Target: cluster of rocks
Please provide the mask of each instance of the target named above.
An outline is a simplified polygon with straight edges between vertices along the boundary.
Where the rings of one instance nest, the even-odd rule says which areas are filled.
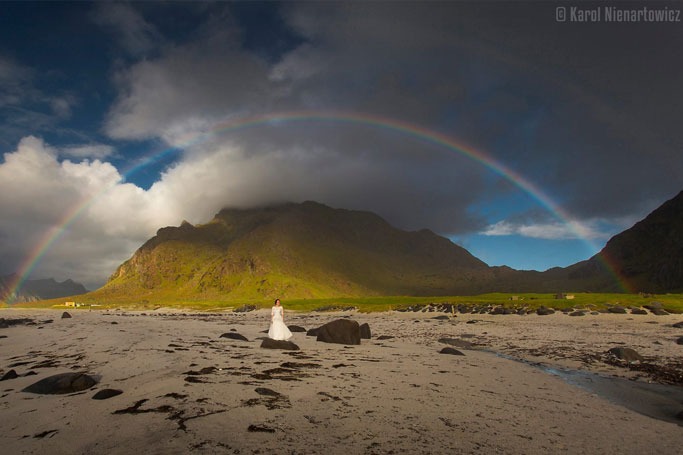
[[[678,384],[683,384],[683,360],[677,361],[672,361],[662,364],[656,363],[640,354],[632,348],[624,347],[615,347],[598,357],[605,363],[615,366],[646,374],[657,382],[677,385]]]
[[[596,310],[570,307],[568,308],[553,308],[542,306],[535,308],[531,308],[528,306],[507,306],[491,304],[460,304],[440,303],[418,304],[408,306],[395,310],[401,312],[434,312],[470,314],[513,315],[525,315],[529,314],[548,315],[561,312],[570,316],[583,316],[587,314],[591,314],[596,315],[602,313],[646,315],[648,311],[656,315],[668,315],[670,313],[663,309],[662,303],[657,302],[653,302],[642,307],[626,307],[619,305],[611,305],[604,309]]]
[[[7,318],[0,318],[0,328],[7,328],[18,325],[34,325],[37,323],[33,319],[23,318],[13,318],[15,319],[10,318],[6,319]]]

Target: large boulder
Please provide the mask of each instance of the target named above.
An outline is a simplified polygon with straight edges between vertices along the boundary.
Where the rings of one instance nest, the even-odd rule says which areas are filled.
[[[66,394],[86,390],[92,387],[98,383],[97,379],[84,373],[72,372],[50,376],[39,381],[23,389],[23,392],[42,394]]]
[[[359,324],[355,321],[347,319],[337,319],[321,326],[318,330],[316,341],[349,345],[361,345],[361,333]]]

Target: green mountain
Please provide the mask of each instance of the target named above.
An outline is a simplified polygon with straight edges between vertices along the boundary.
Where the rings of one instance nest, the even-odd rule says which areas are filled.
[[[107,284],[95,293],[105,298],[126,295],[148,300],[167,298],[221,300],[262,300],[266,298],[319,298],[335,296],[410,295],[450,295],[483,291],[494,276],[492,269],[462,248],[428,230],[408,232],[394,228],[378,216],[368,212],[335,209],[313,202],[244,210],[230,209],[222,210],[207,224],[195,226],[185,222],[179,227],[162,228],[113,274]]]
[[[394,228],[377,215],[368,212],[334,209],[318,203],[287,204],[257,209],[224,209],[208,223],[194,226],[184,221],[180,227],[163,227],[129,259],[118,268],[104,287],[88,295],[88,300],[99,299],[111,302],[230,301],[261,301],[278,297],[289,299],[404,295],[413,296],[464,295],[501,292],[623,292],[613,271],[630,283],[633,291],[658,292],[681,292],[683,287],[683,192],[630,229],[612,238],[601,252],[592,258],[566,268],[554,268],[544,272],[514,270],[508,267],[490,267],[447,239],[427,230],[408,232]]]

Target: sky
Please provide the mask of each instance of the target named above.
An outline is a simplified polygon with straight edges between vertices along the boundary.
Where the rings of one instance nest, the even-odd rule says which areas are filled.
[[[346,2],[27,2],[3,2],[0,14],[0,276],[17,272],[31,278],[73,279],[95,290],[160,227],[207,223],[223,207],[243,208],[312,200],[334,207],[374,212],[404,230],[429,229],[454,241],[488,264],[538,270],[573,264],[597,253],[612,236],[628,228],[683,189],[683,57],[683,26],[674,13],[683,9],[681,2]],[[670,21],[609,22],[605,9],[673,11]],[[575,10],[602,9],[600,20],[581,21]]]

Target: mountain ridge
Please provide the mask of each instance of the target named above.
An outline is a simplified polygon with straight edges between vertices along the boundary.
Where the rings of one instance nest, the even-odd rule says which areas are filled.
[[[24,282],[16,295],[10,296],[10,286],[16,280],[16,275],[9,275],[0,278],[0,301],[10,300],[14,302],[30,302],[47,299],[51,299],[85,294],[89,291],[81,284],[69,279],[59,282],[52,278],[27,280]]]
[[[516,270],[506,266],[489,266],[461,247],[429,230],[405,231],[392,227],[386,220],[371,212],[332,208],[316,202],[290,203],[251,209],[222,209],[207,223],[194,226],[186,221],[177,227],[163,227],[138,249],[133,256],[118,267],[105,286],[90,295],[104,299],[170,300],[242,300],[251,301],[275,298],[312,298],[404,295],[409,296],[467,295],[494,292],[623,292],[612,271],[620,273],[632,280],[634,287],[631,291],[664,292],[683,290],[682,251],[678,233],[683,232],[683,191],[631,228],[613,237],[601,252],[589,259],[564,268],[555,267],[543,272]],[[613,261],[611,267],[605,266],[607,258]]]

